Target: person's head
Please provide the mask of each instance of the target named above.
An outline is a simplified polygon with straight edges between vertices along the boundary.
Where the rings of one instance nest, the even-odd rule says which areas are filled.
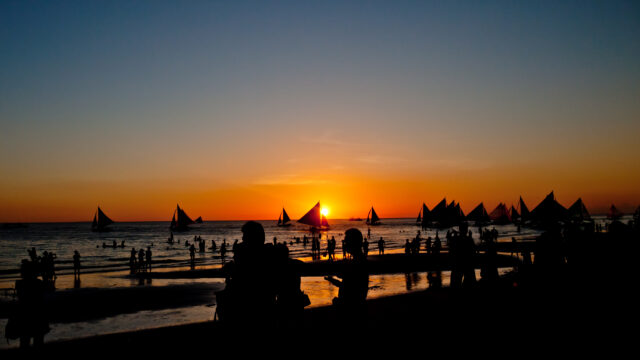
[[[278,244],[277,244],[273,247],[276,258],[280,260],[284,260],[288,258],[289,256],[289,250],[285,243],[280,243]]]
[[[361,253],[362,249],[363,239],[363,235],[359,230],[355,228],[351,228],[346,231],[345,234],[344,246],[346,251],[351,254],[354,255]]]
[[[257,246],[264,245],[265,241],[265,234],[263,226],[259,223],[254,221],[247,221],[242,227],[243,238],[243,242],[250,246]]]

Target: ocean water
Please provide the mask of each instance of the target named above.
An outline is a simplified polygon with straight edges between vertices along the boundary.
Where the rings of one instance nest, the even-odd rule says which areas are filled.
[[[152,247],[154,269],[162,271],[189,266],[189,249],[184,244],[188,241],[192,243],[195,236],[199,236],[206,241],[206,252],[202,253],[196,252],[196,268],[204,268],[220,266],[223,261],[220,256],[219,249],[223,241],[227,241],[227,262],[232,257],[231,246],[235,240],[241,241],[242,234],[240,230],[244,221],[209,221],[202,224],[192,225],[189,231],[174,234],[174,245],[169,245],[167,241],[170,234],[168,222],[133,222],[112,224],[109,232],[95,233],[90,230],[90,223],[43,223],[29,224],[26,228],[4,229],[0,230],[0,289],[14,286],[21,260],[28,258],[27,250],[34,247],[40,256],[44,251],[56,253],[56,271],[58,275],[72,273],[72,259],[74,250],[79,250],[83,272],[102,273],[127,270],[132,247],[136,249]],[[360,229],[366,237],[370,229],[370,253],[377,253],[377,240],[382,236],[386,242],[385,251],[392,252],[403,249],[406,239],[413,239],[419,229],[414,219],[384,219],[381,225],[369,227],[362,221],[337,220],[331,221],[331,230],[321,233],[321,248],[325,250],[327,240],[333,236],[337,241],[337,253],[341,253],[341,241],[344,237],[345,230],[354,227]],[[286,241],[289,245],[291,258],[311,259],[311,246],[295,239],[310,235],[308,226],[294,223],[291,227],[278,227],[276,221],[261,221],[265,229],[267,242],[272,242],[274,237],[280,242]],[[512,236],[518,239],[531,239],[539,234],[537,230],[522,228],[519,233],[514,225],[494,226],[499,231],[500,239],[511,241]],[[119,246],[123,240],[126,246],[115,248],[103,248],[101,244],[111,245],[114,240]],[[422,231],[421,237],[435,237],[437,230]],[[212,241],[216,242],[218,251],[214,253],[210,249]],[[475,240],[479,242],[477,228],[472,228]],[[443,241],[446,230],[440,230],[440,237]]]
[[[196,253],[196,268],[214,268],[222,265],[219,249],[224,238],[230,246],[236,239],[241,240],[241,227],[244,221],[211,221],[191,226],[191,231],[174,234],[174,241],[181,243],[171,246],[167,243],[169,222],[134,222],[113,224],[110,232],[96,233],[90,232],[90,223],[52,223],[30,224],[26,228],[0,229],[0,300],[12,300],[12,293],[21,260],[28,258],[27,250],[35,246],[39,255],[46,251],[56,253],[56,291],[73,291],[72,258],[74,249],[80,251],[83,270],[81,287],[97,291],[108,288],[124,288],[188,286],[208,286],[212,292],[224,286],[224,279],[155,279],[143,282],[128,276],[128,261],[131,249],[152,247],[155,272],[189,269],[189,250],[184,245],[185,241],[193,241],[194,236],[201,236],[206,242],[206,253]],[[75,322],[51,323],[51,331],[44,340],[51,341],[211,320],[215,311],[215,301],[207,304],[196,304],[152,310],[144,309],[139,311]],[[385,253],[403,252],[406,239],[413,239],[419,229],[414,219],[383,219],[383,225],[368,227],[363,221],[331,220],[331,230],[322,233],[321,248],[326,250],[326,241],[333,236],[337,239],[336,255],[340,255],[345,230],[356,227],[366,236],[370,230],[370,254],[377,254],[377,240],[382,236],[386,243]],[[426,273],[371,275],[368,298],[373,298],[423,290],[431,286]],[[307,226],[295,224],[289,227],[278,227],[275,221],[260,221],[264,226],[268,243],[275,237],[279,243],[285,241],[289,244],[291,257],[311,261],[311,246],[296,242],[295,237],[310,236]],[[311,307],[329,305],[333,297],[337,296],[338,290],[321,277],[304,277],[300,286],[311,298]],[[515,225],[494,226],[499,233],[499,241],[511,241],[514,236],[517,241],[532,240],[541,233],[537,230],[522,227],[520,233]],[[111,244],[125,242],[125,248],[103,248],[101,243]],[[442,286],[449,286],[449,271],[441,273]],[[421,231],[421,238],[435,237],[436,230]],[[7,319],[0,319],[0,338],[4,338],[4,329]],[[4,343],[0,341],[0,348],[16,347],[17,341]],[[209,248],[213,239],[218,244],[218,252],[214,253]],[[479,242],[478,229],[471,226],[475,242]],[[447,229],[439,230],[443,245]],[[605,223],[605,217],[595,217],[596,222]],[[225,261],[230,261],[233,254],[229,252]]]

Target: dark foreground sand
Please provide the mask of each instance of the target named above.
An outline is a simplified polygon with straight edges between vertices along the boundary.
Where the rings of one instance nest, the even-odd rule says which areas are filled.
[[[91,337],[51,343],[46,343],[42,350],[50,354],[66,354],[101,351],[142,351],[146,349],[156,353],[167,351],[182,351],[211,353],[215,347],[223,347],[257,338],[272,341],[282,341],[289,347],[294,340],[297,345],[320,345],[319,342],[346,336],[367,338],[365,346],[369,346],[378,339],[386,344],[400,338],[424,338],[425,344],[435,339],[447,339],[485,337],[547,338],[546,342],[565,336],[567,331],[574,335],[578,332],[592,334],[597,324],[608,319],[593,308],[594,301],[586,301],[582,304],[576,303],[579,298],[584,300],[585,292],[559,288],[541,294],[514,286],[511,278],[502,278],[499,284],[489,286],[483,285],[470,289],[433,288],[420,292],[368,300],[366,305],[367,319],[362,323],[355,324],[348,318],[341,318],[332,306],[315,308],[305,310],[303,327],[298,329],[272,329],[268,331],[251,328],[230,329],[216,322],[207,322]],[[18,349],[7,350],[6,355],[17,355]]]

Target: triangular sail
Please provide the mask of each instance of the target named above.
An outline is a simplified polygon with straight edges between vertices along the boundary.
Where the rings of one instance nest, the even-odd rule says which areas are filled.
[[[485,223],[490,221],[491,220],[482,202],[477,206],[467,215],[466,219],[470,221],[473,221],[479,223]]]
[[[199,224],[203,223],[203,220],[201,216],[199,216],[195,221],[195,223]]]
[[[607,216],[610,219],[614,220],[618,219],[624,215],[622,212],[621,212],[612,204],[609,212]]]
[[[300,223],[316,227],[321,227],[322,225],[321,215],[320,210],[320,204],[319,202],[311,209],[301,218],[297,221]]]
[[[287,213],[285,209],[283,207],[282,218],[282,224],[286,224],[287,223],[290,221],[290,218]]]
[[[521,197],[520,196],[519,203],[519,207],[521,219],[523,221],[527,221],[530,217],[530,212],[528,208]]]
[[[421,214],[421,210],[420,210],[418,215],[416,219],[417,224],[418,223],[421,223],[422,219]]]
[[[376,213],[373,207],[372,206],[371,213],[371,221],[372,223],[376,223],[379,222],[380,218],[379,217]]]
[[[510,215],[512,220],[515,221],[515,220],[520,218],[520,215],[517,210],[512,204],[510,210]]]
[[[507,208],[505,204],[503,203],[499,203],[499,204],[489,215],[492,221],[497,224],[504,224],[511,223],[512,221],[511,217]]]
[[[322,217],[321,221],[322,227],[329,227],[329,224],[327,220],[326,216],[322,215]]]
[[[425,227],[426,227],[429,222],[431,217],[431,213],[427,206],[423,202],[422,211],[422,226]]]
[[[194,222],[186,213],[185,211],[178,206],[177,211],[178,216],[177,217],[178,226],[193,224]]]
[[[375,225],[379,223],[380,219],[373,207],[372,207],[370,211],[370,219],[368,215],[367,219],[367,223],[371,225]]]
[[[174,210],[174,214],[173,214],[170,226],[171,230],[172,229],[176,227],[176,221],[175,212]]]
[[[115,222],[112,220],[98,207],[92,223],[92,229],[96,230],[100,230],[113,223]]]
[[[445,198],[439,202],[431,211],[430,216],[431,216],[431,220],[435,222],[442,223],[446,222],[446,211],[447,207],[446,198]]]
[[[591,219],[590,215],[583,202],[580,197],[568,210],[569,216],[571,220],[576,221],[590,221]]]
[[[531,211],[530,218],[535,222],[543,225],[557,223],[560,221],[566,221],[568,214],[567,209],[565,208],[555,200],[553,191],[547,195],[543,201]]]
[[[282,214],[280,214],[279,217],[277,224],[277,225],[281,225],[282,223]]]

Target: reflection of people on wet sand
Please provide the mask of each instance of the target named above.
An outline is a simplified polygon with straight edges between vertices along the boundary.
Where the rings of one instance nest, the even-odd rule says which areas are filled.
[[[362,233],[357,229],[353,228],[345,231],[345,250],[352,256],[352,260],[343,262],[343,267],[340,274],[341,280],[327,276],[326,279],[339,288],[338,297],[333,299],[333,304],[337,309],[342,319],[351,319],[354,326],[365,325],[366,319],[366,299],[368,291],[368,285],[369,279],[365,256],[362,251],[363,238]]]

